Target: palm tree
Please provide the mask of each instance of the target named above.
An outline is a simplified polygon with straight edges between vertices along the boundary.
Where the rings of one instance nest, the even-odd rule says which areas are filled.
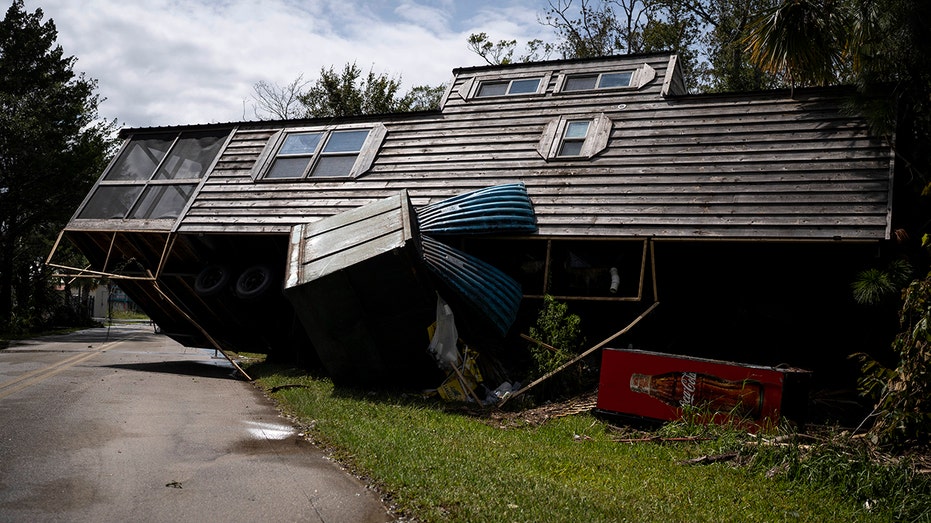
[[[851,29],[854,19],[845,3],[829,0],[785,0],[762,14],[751,26],[750,34],[745,40],[751,61],[771,74],[784,76],[792,87],[808,85],[828,85],[836,83],[845,67],[844,61],[851,53]]]
[[[926,0],[783,0],[758,19],[745,43],[753,61],[762,68],[787,75],[792,85],[824,85],[841,81],[855,83],[861,96],[854,100],[856,108],[868,118],[875,132],[885,131],[895,149],[897,177],[913,183],[917,195],[900,215],[911,215],[908,227],[915,229],[899,236],[904,252],[931,251],[927,197],[931,192],[931,62],[931,3]],[[922,263],[915,274],[901,260],[886,268],[865,270],[853,284],[854,296],[860,302],[875,303],[890,295],[901,297],[901,330],[890,347],[899,360],[895,368],[888,368],[867,355],[858,355],[864,367],[859,389],[876,399],[875,422],[871,428],[873,440],[882,443],[927,442],[931,428],[931,375],[927,363],[931,355],[931,308],[931,274],[927,256],[913,256]],[[907,238],[922,238],[920,246]]]

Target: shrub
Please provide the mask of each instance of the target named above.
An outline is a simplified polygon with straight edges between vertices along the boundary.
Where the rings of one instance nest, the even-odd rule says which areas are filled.
[[[581,319],[578,315],[570,313],[567,304],[558,301],[551,296],[545,295],[543,305],[538,314],[536,325],[529,328],[530,337],[541,343],[533,343],[529,350],[535,366],[531,371],[531,378],[540,377],[557,369],[577,356],[585,341],[581,329]],[[552,384],[564,391],[572,391],[581,384],[584,373],[584,368],[581,363],[574,368],[564,370],[560,376],[554,376]]]

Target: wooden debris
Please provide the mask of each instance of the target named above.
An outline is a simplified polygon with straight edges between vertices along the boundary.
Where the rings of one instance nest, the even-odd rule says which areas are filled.
[[[712,456],[707,455],[678,462],[682,465],[703,465],[727,461],[731,461],[737,458],[739,454],[738,452],[731,452]]]
[[[710,437],[700,437],[696,436],[686,437],[670,437],[648,436],[649,437],[635,438],[629,438],[614,440],[621,443],[659,442],[690,442],[710,440]]]

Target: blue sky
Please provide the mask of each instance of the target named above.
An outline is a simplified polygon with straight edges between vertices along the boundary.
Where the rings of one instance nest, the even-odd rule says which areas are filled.
[[[416,85],[436,85],[449,81],[453,68],[483,64],[482,59],[467,49],[467,37],[474,32],[486,32],[494,39],[515,39],[522,43],[534,38],[552,40],[552,31],[537,22],[547,0],[399,0],[24,0],[29,13],[41,7],[45,20],[54,19],[65,54],[78,58],[73,69],[99,81],[98,92],[106,100],[99,106],[102,118],[117,119],[121,126],[134,127],[255,120],[252,98],[254,84],[260,80],[284,86],[303,72],[305,79],[317,77],[322,66],[340,69],[353,60],[364,70],[400,78],[405,90]]]

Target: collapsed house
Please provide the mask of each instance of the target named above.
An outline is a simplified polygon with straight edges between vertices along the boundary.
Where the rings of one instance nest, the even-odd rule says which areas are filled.
[[[311,365],[321,357],[315,345],[333,347],[312,324],[322,318],[337,332],[357,332],[366,321],[401,324],[408,309],[427,307],[401,284],[422,280],[416,265],[373,262],[361,269],[350,287],[321,285],[311,293],[283,292],[298,260],[295,254],[316,223],[402,196],[394,212],[416,216],[419,209],[486,187],[520,184],[533,204],[534,231],[478,230],[447,237],[443,244],[499,270],[519,285],[520,301],[512,326],[499,335],[449,297],[464,339],[500,338],[517,345],[547,294],[565,302],[581,316],[588,341],[606,338],[659,301],[661,305],[615,343],[658,351],[768,365],[790,363],[832,376],[850,353],[888,345],[886,326],[853,305],[848,287],[856,274],[879,256],[892,237],[894,161],[890,145],[870,133],[864,118],[844,111],[844,88],[692,95],[686,91],[676,55],[652,54],[457,68],[437,111],[352,117],[123,129],[124,145],[61,233],[90,260],[82,274],[109,275],[171,337],[186,345],[281,355]],[[353,318],[325,313],[345,301],[348,292],[356,297]],[[417,258],[423,251],[398,245],[395,254]],[[406,357],[384,368],[392,374],[406,367]],[[379,377],[345,375],[369,383]],[[311,320],[300,316],[307,309],[317,309]]]

